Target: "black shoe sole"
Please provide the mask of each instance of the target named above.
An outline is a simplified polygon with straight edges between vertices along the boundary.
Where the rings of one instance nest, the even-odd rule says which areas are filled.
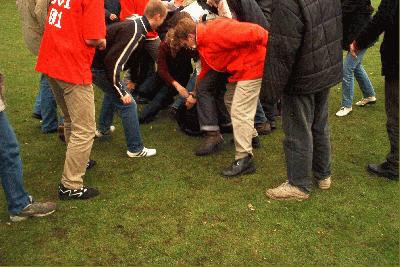
[[[256,167],[254,166],[250,166],[250,167],[246,169],[240,173],[233,175],[227,175],[223,173],[220,174],[226,178],[233,178],[244,175],[251,174],[256,172]]]

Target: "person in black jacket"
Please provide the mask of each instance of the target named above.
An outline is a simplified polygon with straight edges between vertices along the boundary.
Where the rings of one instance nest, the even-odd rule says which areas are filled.
[[[113,131],[112,123],[114,112],[118,110],[121,118],[127,144],[127,155],[130,157],[146,157],[156,155],[156,150],[144,147],[141,137],[136,104],[131,95],[126,89],[126,85],[121,80],[121,72],[129,68],[130,64],[136,64],[131,61],[138,49],[145,40],[145,35],[149,32],[156,30],[163,22],[166,16],[167,10],[163,3],[159,0],[150,0],[146,7],[143,17],[139,17],[133,20],[128,20],[110,25],[107,29],[107,48],[102,51],[96,51],[92,66],[93,82],[105,92],[98,124],[99,128],[96,132],[96,137],[101,137],[108,134]]]
[[[389,153],[386,158],[386,161],[380,164],[368,164],[368,171],[374,174],[394,180],[399,180],[399,149],[398,145],[399,139],[399,52],[399,0],[382,0],[377,11],[372,20],[363,30],[350,46],[350,51],[356,58],[358,53],[373,43],[377,39],[380,34],[384,32],[384,38],[380,49],[382,65],[382,75],[385,76],[385,107],[387,119],[387,130],[391,148]]]
[[[106,0],[104,1],[105,15],[105,20],[107,25],[114,23],[119,21],[119,15],[121,10],[120,1],[118,0]]]
[[[362,65],[362,61],[367,49],[363,49],[356,58],[349,53],[348,52],[343,62],[342,98],[341,109],[336,114],[336,116],[341,117],[348,115],[352,110],[352,104],[354,93],[354,78],[355,76],[364,97],[360,101],[356,102],[356,106],[364,106],[368,104],[374,104],[376,101],[375,92],[367,73]],[[349,52],[349,45],[363,28],[369,22],[371,14],[373,10],[369,0],[342,0],[343,28],[343,49]]]
[[[268,54],[266,68],[266,89],[261,93],[270,101],[274,101],[282,95],[282,123],[285,136],[284,143],[284,149],[287,167],[288,182],[284,183],[276,188],[266,190],[266,195],[273,199],[307,199],[312,186],[313,178],[317,179],[320,188],[329,189],[331,182],[330,140],[328,122],[328,104],[329,88],[340,82],[342,77],[342,29],[341,8],[339,0],[281,0],[275,2],[272,14],[272,22],[271,37],[268,47]]]

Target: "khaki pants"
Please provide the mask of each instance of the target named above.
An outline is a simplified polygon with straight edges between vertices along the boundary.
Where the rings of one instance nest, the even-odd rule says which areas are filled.
[[[64,115],[64,124],[65,138],[67,145],[66,157],[61,182],[66,188],[73,189],[80,189],[83,185],[83,180],[82,176],[85,174],[87,164],[91,151],[95,134],[95,116],[94,93],[92,85],[78,85],[65,82],[52,78],[48,78],[55,98],[58,105],[61,109]]]
[[[234,138],[236,151],[235,160],[243,158],[249,155],[253,155],[252,150],[252,138],[258,135],[254,127],[254,118],[256,111],[261,85],[261,78],[253,80],[241,81],[234,83],[227,83],[227,90],[224,97],[226,107],[231,116]]]

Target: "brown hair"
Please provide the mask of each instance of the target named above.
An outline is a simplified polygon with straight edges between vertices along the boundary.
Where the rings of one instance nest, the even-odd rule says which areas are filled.
[[[160,16],[165,16],[167,13],[167,9],[165,5],[159,0],[150,0],[146,6],[144,11],[144,15],[149,18],[152,18],[158,14],[162,15]]]
[[[187,39],[189,34],[195,34],[196,30],[196,23],[190,18],[182,18],[175,27],[174,30],[174,39],[175,39],[180,42],[180,41],[185,40]]]

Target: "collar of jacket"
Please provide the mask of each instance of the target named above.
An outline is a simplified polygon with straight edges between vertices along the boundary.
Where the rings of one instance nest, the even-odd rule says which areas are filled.
[[[145,33],[151,32],[153,31],[149,22],[146,16],[142,16],[140,19],[141,22],[144,27],[145,31],[147,32]]]

